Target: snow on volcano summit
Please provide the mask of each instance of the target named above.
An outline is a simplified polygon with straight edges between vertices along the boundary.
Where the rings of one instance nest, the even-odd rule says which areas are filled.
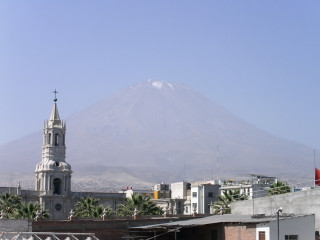
[[[151,88],[159,90],[174,90],[176,89],[174,88],[179,86],[176,84],[170,83],[163,81],[157,81],[150,79],[147,80],[136,85],[130,88],[133,89],[135,91],[139,88]]]
[[[151,83],[153,87],[158,89],[162,89],[166,87],[168,87],[172,89],[173,91],[174,89],[174,88],[172,84],[170,83],[169,83],[162,81],[156,81],[148,80],[153,82],[151,82]]]
[[[162,89],[162,83],[160,82],[152,82],[152,86],[159,89]]]

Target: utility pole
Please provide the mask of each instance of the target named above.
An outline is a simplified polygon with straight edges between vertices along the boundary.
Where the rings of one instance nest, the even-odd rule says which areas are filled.
[[[283,210],[281,206],[277,211],[277,239],[280,240],[280,226],[279,221],[280,223],[279,219],[280,221],[279,217],[279,213],[281,212],[281,214]]]

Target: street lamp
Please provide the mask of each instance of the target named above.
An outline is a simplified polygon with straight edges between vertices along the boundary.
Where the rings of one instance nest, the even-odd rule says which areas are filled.
[[[281,211],[281,214],[283,210],[281,206],[277,211],[277,232],[278,238],[276,239],[280,240],[280,236],[279,223],[279,214]]]

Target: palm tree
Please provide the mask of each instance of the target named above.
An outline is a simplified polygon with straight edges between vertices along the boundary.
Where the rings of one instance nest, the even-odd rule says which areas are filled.
[[[231,212],[230,204],[234,201],[238,201],[247,200],[248,198],[248,196],[242,193],[241,194],[239,189],[233,190],[235,191],[230,190],[223,192],[223,195],[218,196],[218,198],[219,200],[214,202],[213,205],[214,210],[214,214],[230,214]]]
[[[6,218],[14,218],[15,215],[18,209],[21,207],[22,199],[21,197],[15,194],[7,193],[5,193],[0,195],[0,211],[3,211],[5,215]]]
[[[284,182],[278,181],[277,182],[272,184],[268,190],[269,195],[277,195],[291,192],[291,188],[290,187],[287,183],[288,182]]]
[[[125,204],[122,204],[118,206],[117,212],[119,216],[132,216],[134,213],[135,209],[137,209],[137,214],[141,216],[150,215],[162,215],[163,211],[161,207],[157,206],[156,203],[151,200],[150,197],[139,194],[133,193],[134,194],[130,197],[132,198],[127,198]]]
[[[76,217],[87,218],[97,218],[102,216],[104,209],[103,205],[101,204],[99,204],[99,199],[98,199],[94,197],[84,197],[86,198],[81,198],[79,202],[75,205],[76,209],[75,210],[75,215]],[[108,208],[106,209],[107,215],[112,215],[113,213],[112,209],[110,208]]]
[[[96,207],[94,213],[93,211],[93,216],[94,218],[98,218],[102,216],[104,213],[108,216],[114,215],[114,213],[115,213],[111,207],[109,207],[103,208],[105,207],[101,204]]]
[[[20,207],[17,211],[16,218],[21,219],[33,219],[37,216],[37,212],[38,210],[40,214],[39,215],[40,218],[49,218],[50,215],[49,214],[47,210],[42,210],[42,208],[39,202],[31,202],[27,203],[22,203]]]

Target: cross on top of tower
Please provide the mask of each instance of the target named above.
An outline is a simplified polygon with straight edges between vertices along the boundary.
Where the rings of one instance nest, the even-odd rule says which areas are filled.
[[[53,92],[55,95],[54,102],[57,102],[56,94],[58,93],[56,90],[56,88]]]

